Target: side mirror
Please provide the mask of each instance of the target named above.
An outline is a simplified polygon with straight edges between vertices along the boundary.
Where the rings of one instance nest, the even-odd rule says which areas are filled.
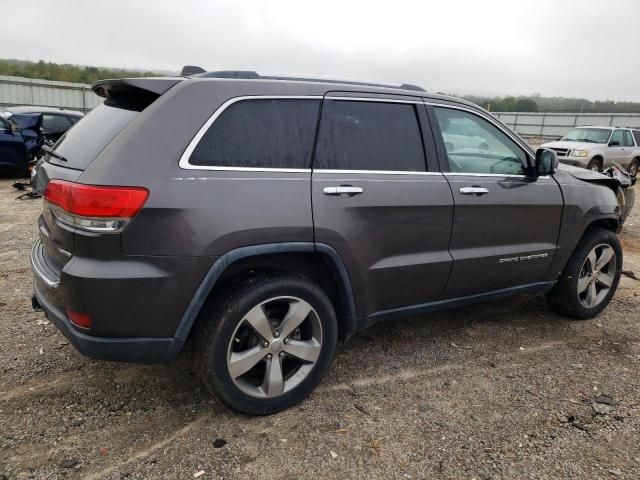
[[[19,125],[15,123],[11,123],[10,126],[11,133],[19,133],[22,129]]]
[[[536,174],[539,176],[544,176],[553,174],[556,170],[559,163],[557,155],[555,151],[550,149],[545,148],[541,148],[536,151],[535,168]]]
[[[612,140],[609,144],[609,146],[618,146],[621,144],[618,141],[614,140]]]

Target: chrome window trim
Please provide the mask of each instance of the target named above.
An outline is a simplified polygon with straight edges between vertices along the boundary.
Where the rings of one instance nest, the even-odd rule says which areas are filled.
[[[476,173],[454,172],[443,172],[443,176],[460,176],[483,177],[500,177],[523,178],[531,178],[527,175],[521,174],[505,174],[483,173]],[[543,176],[539,176],[534,178],[541,179],[549,179],[550,177],[548,174]]]
[[[209,170],[232,171],[250,171],[254,172],[259,171],[277,172],[305,173],[311,171],[308,169],[269,168],[251,167],[231,167],[200,165],[194,165],[189,162],[189,158],[204,135],[219,116],[231,105],[240,101],[249,100],[270,100],[275,99],[308,100],[322,100],[324,96],[312,95],[308,96],[292,95],[252,95],[244,96],[234,97],[226,101],[219,107],[214,112],[198,131],[190,142],[181,156],[179,162],[179,167],[188,170]]]
[[[446,104],[429,102],[425,101],[425,104],[433,107],[454,109],[468,112],[478,116],[486,120],[501,131],[508,137],[523,149],[526,154],[531,158],[535,158],[535,156],[531,155],[532,151],[531,147],[524,143],[516,136],[510,130],[506,129],[499,124],[495,122],[495,118],[485,114],[483,112],[471,108]]]
[[[353,101],[373,102],[386,103],[418,104],[422,104],[422,98],[418,98],[414,100],[406,100],[389,98],[367,97],[360,97],[338,96],[324,96],[325,100]]]
[[[476,173],[454,172],[444,172],[444,176],[462,176],[485,177],[507,177],[522,178],[526,178],[528,175],[520,174],[506,174],[484,173]]]
[[[405,171],[383,170],[359,170],[337,169],[313,169],[313,173],[341,174],[345,175],[352,174],[369,174],[392,175],[410,175],[433,176],[440,176],[444,175],[440,172],[414,171]]]

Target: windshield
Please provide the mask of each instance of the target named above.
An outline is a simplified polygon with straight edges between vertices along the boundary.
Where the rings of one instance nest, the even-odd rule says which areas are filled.
[[[63,135],[54,147],[56,153],[65,158],[67,162],[50,155],[49,162],[77,170],[84,170],[112,140],[139,112],[112,107],[102,104],[93,110],[79,121]]]
[[[609,129],[593,128],[577,128],[568,132],[561,140],[584,142],[591,143],[598,143],[602,144],[607,143],[611,132]]]

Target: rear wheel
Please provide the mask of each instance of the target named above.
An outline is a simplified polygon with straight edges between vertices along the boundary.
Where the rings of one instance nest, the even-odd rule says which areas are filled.
[[[221,401],[234,410],[251,415],[266,415],[285,409],[304,399],[321,380],[333,358],[337,342],[337,321],[333,307],[328,297],[317,285],[301,277],[273,275],[255,277],[228,293],[223,301],[213,305],[197,338],[197,359],[204,382]]]
[[[595,317],[607,306],[616,291],[620,278],[622,266],[622,250],[618,239],[615,234],[607,230],[597,229],[589,232],[585,235],[574,252],[561,275],[557,284],[547,295],[547,299],[551,306],[562,313],[578,319],[587,319]]]
[[[592,159],[589,163],[587,167],[590,170],[598,172],[602,172],[603,168],[603,164],[601,159],[597,157]]]

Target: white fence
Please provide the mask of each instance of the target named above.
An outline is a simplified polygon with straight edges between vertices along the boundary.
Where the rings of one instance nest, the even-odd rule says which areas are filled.
[[[103,100],[92,92],[89,85],[85,84],[53,81],[7,76],[0,76],[0,106],[32,105],[57,107],[81,111],[85,113],[99,105]]]
[[[86,113],[101,103],[102,99],[92,92],[89,85],[85,84],[5,76],[0,76],[0,106],[30,105],[47,106],[78,110]],[[640,114],[580,113],[541,113],[519,112],[491,112],[513,130],[526,137],[551,138],[561,137],[574,127],[585,125],[634,127],[640,128]]]
[[[518,112],[491,112],[513,130],[526,137],[553,138],[561,137],[574,127],[587,125],[598,126],[611,126],[640,128],[640,114],[580,113],[540,113]]]

